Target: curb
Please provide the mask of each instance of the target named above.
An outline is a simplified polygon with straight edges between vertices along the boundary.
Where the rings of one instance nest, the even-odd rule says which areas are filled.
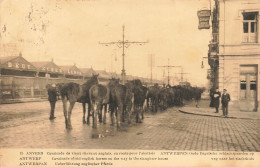
[[[228,117],[218,116],[206,114],[194,113],[188,112],[181,110],[178,111],[185,114],[197,115],[202,116],[214,117],[221,118],[239,119],[254,120],[260,120],[260,119],[245,118],[233,117]]]

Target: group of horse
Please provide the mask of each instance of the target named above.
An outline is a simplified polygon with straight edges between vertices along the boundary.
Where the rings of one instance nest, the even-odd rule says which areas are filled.
[[[127,81],[124,85],[120,84],[120,80],[115,78],[109,79],[108,85],[99,84],[98,75],[91,75],[93,76],[89,79],[82,85],[75,83],[60,83],[56,86],[61,98],[63,105],[63,109],[65,120],[65,124],[67,129],[72,129],[71,120],[71,116],[73,108],[76,102],[82,103],[83,109],[83,123],[90,124],[90,116],[92,116],[93,128],[97,128],[97,121],[101,122],[106,123],[106,116],[108,109],[110,113],[111,124],[114,124],[114,118],[116,118],[116,124],[119,129],[122,121],[128,121],[128,123],[131,123],[131,115],[135,114],[136,123],[141,123],[144,117],[144,110],[151,108],[151,112],[157,112],[159,106],[161,110],[162,110],[175,105],[183,105],[183,99],[189,99],[193,95],[190,90],[185,89],[179,86],[173,87],[163,88],[156,84],[154,86],[148,87],[144,86],[139,79]],[[88,108],[87,119],[85,118],[86,114],[86,104],[88,104]],[[70,103],[68,108],[67,103]]]

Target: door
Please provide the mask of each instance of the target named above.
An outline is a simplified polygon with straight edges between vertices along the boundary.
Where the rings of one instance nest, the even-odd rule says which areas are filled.
[[[257,66],[240,66],[240,106],[240,110],[247,111],[256,111],[257,109]]]

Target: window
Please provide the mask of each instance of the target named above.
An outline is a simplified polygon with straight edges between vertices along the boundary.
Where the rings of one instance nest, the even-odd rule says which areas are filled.
[[[257,37],[257,30],[258,32],[257,22],[258,12],[246,12],[244,13],[243,14],[243,42],[248,43],[254,43],[258,42]]]

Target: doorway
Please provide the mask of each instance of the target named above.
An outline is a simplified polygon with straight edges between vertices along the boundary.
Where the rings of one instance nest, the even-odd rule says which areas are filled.
[[[239,101],[240,106],[240,110],[245,111],[257,111],[257,88],[258,83],[257,82],[257,73],[258,69],[257,65],[241,65],[240,68],[240,99],[239,97],[240,103]]]

